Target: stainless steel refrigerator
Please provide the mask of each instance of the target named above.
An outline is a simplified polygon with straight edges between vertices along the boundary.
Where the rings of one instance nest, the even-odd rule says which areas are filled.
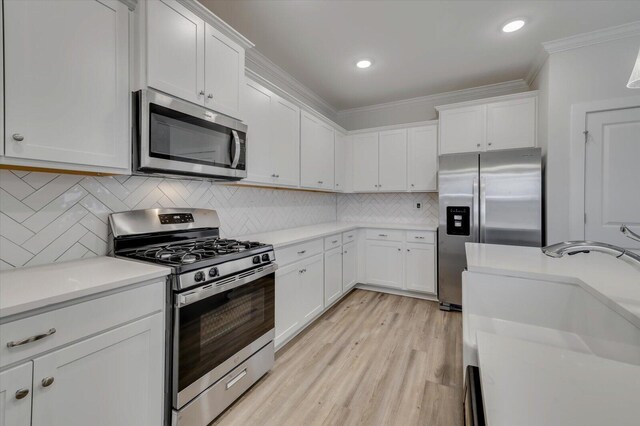
[[[461,275],[466,266],[465,243],[472,242],[540,247],[542,243],[542,175],[541,151],[538,147],[477,153],[448,154],[439,156],[439,181],[438,288],[441,309],[461,310],[462,300]]]

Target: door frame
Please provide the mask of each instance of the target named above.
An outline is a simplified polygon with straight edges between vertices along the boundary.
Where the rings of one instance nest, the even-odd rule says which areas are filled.
[[[573,104],[571,108],[570,129],[570,183],[569,235],[571,240],[585,240],[585,225],[584,221],[585,209],[585,177],[586,148],[584,131],[586,130],[588,114],[636,107],[640,107],[640,96],[631,96],[627,97]]]

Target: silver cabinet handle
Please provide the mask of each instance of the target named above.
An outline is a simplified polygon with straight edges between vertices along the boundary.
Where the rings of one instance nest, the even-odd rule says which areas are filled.
[[[401,248],[396,249],[399,251],[401,251]]]
[[[347,254],[349,252],[345,250],[343,254]]]
[[[231,166],[232,169],[235,169],[237,167],[240,157],[240,141],[239,136],[236,130],[231,130],[233,136],[235,147],[234,157]]]
[[[205,91],[203,90],[202,89],[199,93],[199,95],[204,96],[205,95]]]
[[[491,146],[492,144],[492,142],[489,142],[488,145]]]
[[[319,181],[316,183],[320,184],[323,184],[323,181]]]
[[[413,238],[418,239],[425,239],[425,237],[421,236],[416,236]]]
[[[20,390],[16,391],[15,396],[16,399],[20,400],[24,398],[29,394],[29,390],[27,389],[18,389]]]
[[[478,142],[477,147],[479,148],[481,146]]]
[[[306,250],[304,250],[296,252],[301,255],[302,254],[306,253]]]
[[[56,328],[52,328],[47,331],[47,332],[29,337],[21,340],[15,341],[11,341],[7,343],[7,347],[11,348],[19,346],[40,340],[45,338],[56,333]]]
[[[388,235],[386,234],[378,234],[378,236],[383,237],[388,237]]]
[[[14,133],[12,136],[12,137],[15,141],[20,142],[24,140],[24,136],[18,133]]]
[[[245,376],[246,376],[247,372],[247,370],[246,368],[243,370],[226,384],[226,389],[230,389],[233,386]]]
[[[415,185],[413,184],[411,184],[411,187],[415,187]]]
[[[330,243],[334,244],[338,242],[338,240],[334,240]]]
[[[213,99],[213,94],[211,93],[210,92],[207,96],[208,99]]]
[[[41,383],[43,387],[47,387],[53,384],[55,378],[50,376],[43,379],[42,379]]]
[[[280,177],[279,174],[275,174],[277,175],[274,177],[279,178]]]
[[[410,252],[410,249],[407,249],[407,252]]]

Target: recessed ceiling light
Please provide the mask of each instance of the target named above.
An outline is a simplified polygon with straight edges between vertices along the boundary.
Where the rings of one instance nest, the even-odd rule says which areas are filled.
[[[509,22],[505,24],[502,28],[502,32],[509,33],[514,32],[519,30],[525,25],[525,21],[521,19],[517,19]]]
[[[362,69],[370,67],[372,65],[372,61],[367,59],[362,59],[364,60],[359,60],[356,64],[357,67]]]

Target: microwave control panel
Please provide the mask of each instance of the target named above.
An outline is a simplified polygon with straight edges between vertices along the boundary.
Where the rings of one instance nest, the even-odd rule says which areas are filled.
[[[470,207],[464,206],[448,206],[446,209],[446,221],[447,235],[470,236],[470,222],[471,218],[470,213]]]

